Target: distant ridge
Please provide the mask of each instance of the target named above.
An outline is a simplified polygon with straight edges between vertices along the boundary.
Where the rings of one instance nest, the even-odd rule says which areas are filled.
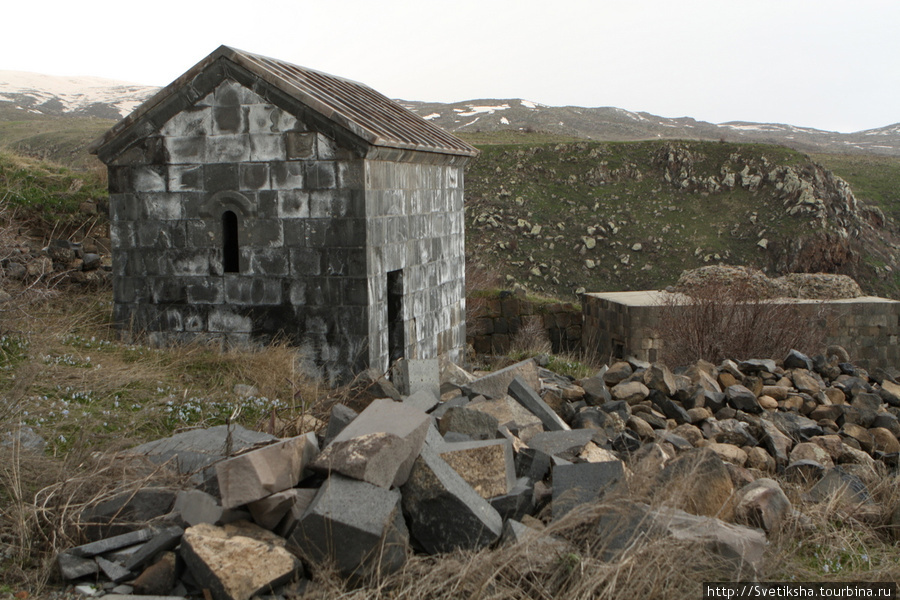
[[[532,131],[603,141],[629,141],[659,139],[676,139],[771,143],[809,152],[900,156],[900,123],[869,130],[846,134],[784,124],[735,121],[721,124],[714,124],[686,117],[670,118],[612,107],[554,107],[523,99],[479,99],[450,103],[441,103],[398,100],[403,106],[452,133],[468,133],[506,131]],[[0,110],[0,120],[13,120],[18,113],[24,116],[122,118],[160,88],[94,77],[62,77],[15,71],[0,71]]]

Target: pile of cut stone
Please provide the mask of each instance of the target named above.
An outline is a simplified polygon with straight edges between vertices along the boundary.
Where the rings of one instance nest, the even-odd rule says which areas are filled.
[[[81,516],[88,543],[58,555],[63,578],[103,583],[81,589],[105,594],[190,595],[207,592],[217,600],[246,600],[259,593],[298,594],[310,584],[308,575],[327,564],[352,582],[398,570],[411,552],[432,554],[533,540],[548,544],[536,562],[566,551],[567,540],[542,535],[543,522],[586,509],[599,498],[626,488],[641,473],[668,501],[661,507],[625,498],[593,521],[608,560],[640,539],[664,535],[697,544],[734,564],[734,572],[754,576],[765,551],[766,535],[797,515],[779,484],[766,476],[777,472],[804,485],[809,501],[826,501],[839,494],[886,527],[900,533],[900,514],[879,514],[865,483],[898,467],[900,386],[886,371],[869,374],[838,358],[808,357],[793,351],[779,365],[770,360],[726,361],[717,367],[704,361],[673,373],[665,365],[622,360],[577,383],[549,371],[528,360],[477,378],[451,365],[425,360],[403,361],[395,371],[395,383],[379,381],[382,395],[358,414],[342,404],[335,405],[323,431],[283,439],[233,426],[187,432],[140,446],[132,451],[190,475],[196,489],[142,488],[91,507]],[[666,487],[677,480],[681,496]]]

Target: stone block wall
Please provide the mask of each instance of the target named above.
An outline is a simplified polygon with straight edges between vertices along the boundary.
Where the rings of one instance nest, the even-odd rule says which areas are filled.
[[[279,93],[232,69],[237,79],[228,78],[155,129],[148,123],[140,141],[109,164],[111,229],[113,252],[115,317],[123,332],[138,331],[159,345],[204,338],[234,343],[265,342],[281,337],[305,347],[330,380],[342,379],[367,366],[387,369],[386,273],[403,271],[403,314],[407,358],[430,358],[445,353],[458,362],[464,349],[462,170],[465,159],[420,152],[397,152],[350,143],[320,118],[301,119],[285,110]],[[236,216],[237,239],[230,238],[225,213]]]
[[[444,157],[436,164],[429,164],[428,155],[413,157],[416,162],[399,162],[400,153],[382,151],[365,162],[367,225],[367,258],[369,266],[369,308],[371,315],[368,332],[370,343],[370,365],[385,370],[388,366],[382,357],[390,357],[388,311],[388,273],[401,273],[404,301],[401,317],[405,358],[426,359],[445,355],[455,362],[462,361],[465,345],[465,281],[463,195],[463,160]]]
[[[531,301],[508,292],[501,292],[495,295],[477,296],[468,298],[467,341],[477,354],[500,354],[508,352],[517,333],[524,327],[532,331],[544,331],[551,343],[552,350],[557,353],[577,349],[581,346],[582,326],[582,315],[579,307],[571,303],[554,302],[548,303]]]
[[[825,345],[836,344],[843,346],[849,353],[854,363],[866,368],[883,367],[900,367],[900,302],[877,297],[863,297],[843,300],[788,300],[813,317],[819,317],[826,328]],[[657,331],[663,303],[662,294],[658,292],[625,292],[604,294],[585,294],[582,299],[584,326],[582,344],[596,350],[602,358],[614,359],[629,356],[652,362],[658,359],[664,342]]]

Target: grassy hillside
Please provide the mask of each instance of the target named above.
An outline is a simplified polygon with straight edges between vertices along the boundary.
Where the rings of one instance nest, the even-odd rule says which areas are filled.
[[[116,122],[112,120],[84,117],[55,117],[34,114],[13,108],[9,103],[0,102],[0,150],[12,151],[18,154],[46,160],[65,165],[78,170],[93,170],[100,166],[99,161],[87,152],[87,144],[99,137]]]
[[[536,291],[567,297],[580,288],[596,291],[660,288],[675,282],[682,270],[715,263],[752,265],[773,272],[781,270],[786,257],[805,241],[808,247],[829,242],[811,237],[829,229],[802,211],[791,215],[777,183],[767,181],[766,173],[785,167],[814,179],[822,177],[809,156],[779,146],[701,142],[663,142],[480,144],[481,154],[467,172],[467,244],[470,262],[499,269],[508,286],[518,282]],[[855,170],[862,196],[892,215],[899,205],[894,190],[900,188],[900,160],[879,159],[870,161],[878,170]],[[893,293],[894,278],[877,278],[873,265],[891,265],[896,259],[890,251],[879,254],[878,261],[865,259],[874,245],[854,244],[852,251],[857,253],[833,269],[859,277],[865,290],[881,294]],[[672,148],[690,158],[691,177],[698,180],[736,174],[738,184],[714,191],[685,189],[678,184],[683,174],[668,172],[666,159]],[[740,173],[746,169],[764,176],[758,187],[740,185]],[[844,163],[855,164],[850,156]]]

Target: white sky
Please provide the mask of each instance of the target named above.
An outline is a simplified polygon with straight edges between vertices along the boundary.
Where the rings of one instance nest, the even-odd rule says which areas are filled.
[[[360,81],[393,98],[444,102],[485,98],[523,98],[551,105],[611,106],[669,117],[686,116],[717,123],[735,120],[782,123],[848,132],[900,123],[900,2],[894,0],[571,0],[256,0],[178,1],[88,0],[84,2],[15,0],[3,8],[4,31],[0,39],[0,68],[58,75],[88,75],[164,86],[222,44]]]

